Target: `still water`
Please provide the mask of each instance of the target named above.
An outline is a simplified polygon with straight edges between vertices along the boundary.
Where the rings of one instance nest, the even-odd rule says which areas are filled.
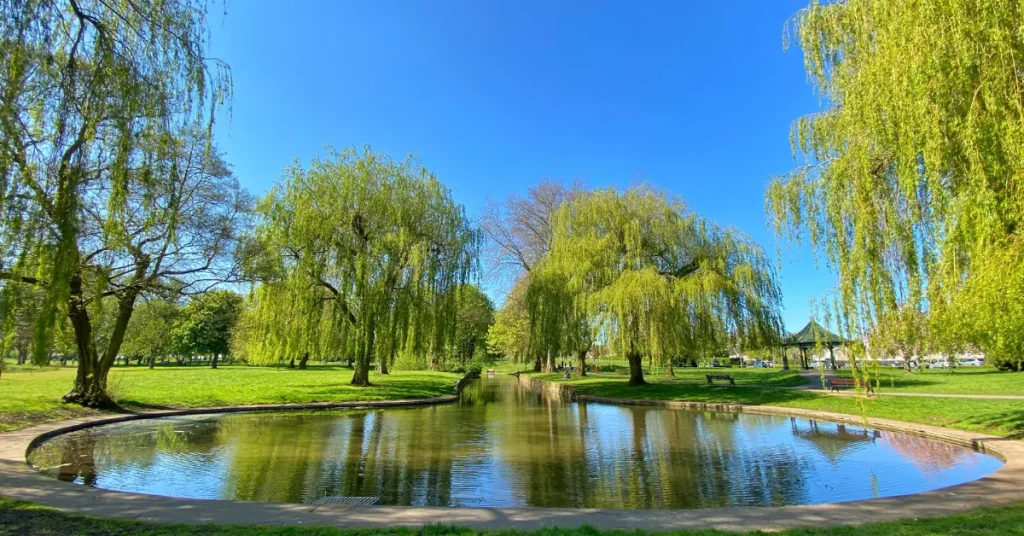
[[[458,404],[401,409],[256,413],[157,419],[118,424],[65,434],[43,444],[29,456],[37,469],[60,479],[98,488],[181,497],[307,503],[325,496],[373,496],[390,505],[591,507],[602,508],[687,508],[753,505],[771,506],[845,501],[915,493],[973,480],[997,470],[1003,462],[962,447],[912,436],[797,418],[689,411],[552,401],[519,386],[513,377],[482,379],[467,386]]]

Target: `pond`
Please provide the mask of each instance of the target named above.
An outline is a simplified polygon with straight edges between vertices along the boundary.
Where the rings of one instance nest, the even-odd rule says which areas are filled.
[[[332,411],[243,413],[140,420],[71,432],[46,441],[30,454],[30,463],[45,474],[87,486],[177,497],[311,503],[326,496],[377,497],[387,505],[588,507],[637,509],[791,505],[836,502],[916,493],[974,480],[998,470],[1002,461],[963,447],[914,436],[801,418],[674,410],[649,407],[557,402],[522,387],[513,377],[484,378],[468,385],[458,403],[421,407]]]

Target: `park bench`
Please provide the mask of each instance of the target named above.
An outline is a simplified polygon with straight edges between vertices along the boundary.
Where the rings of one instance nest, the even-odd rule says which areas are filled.
[[[494,376],[496,372],[495,369],[487,369],[485,373],[488,376]]]
[[[843,387],[856,388],[856,383],[853,378],[828,378],[829,392],[839,392],[839,387]],[[870,381],[862,383],[866,389],[866,393],[870,395],[875,393],[871,384]]]
[[[706,374],[707,384],[710,386],[716,386],[715,382],[716,380],[723,381],[727,381],[730,386],[735,386],[735,382],[731,375],[725,374]]]

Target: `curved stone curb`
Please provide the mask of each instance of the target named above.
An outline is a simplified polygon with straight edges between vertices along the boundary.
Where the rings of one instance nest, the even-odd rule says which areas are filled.
[[[489,508],[371,506],[336,504],[316,505],[185,499],[93,489],[42,476],[26,464],[27,451],[44,438],[75,429],[132,419],[237,411],[402,406],[450,401],[455,397],[439,397],[435,399],[350,403],[287,405],[186,410],[113,418],[95,417],[52,423],[0,434],[0,495],[56,508],[64,512],[153,522],[325,526],[356,528],[378,528],[439,523],[483,529],[513,528],[528,530],[551,526],[574,527],[586,524],[603,529],[691,530],[712,528],[735,531],[776,530],[802,526],[836,526],[949,515],[983,507],[1024,501],[1024,442],[928,426],[878,419],[868,419],[867,425],[965,444],[998,456],[1007,462],[999,471],[981,479],[949,488],[912,495],[841,503],[796,506],[674,510],[626,510],[513,507]],[[849,415],[771,407],[579,397],[594,402],[628,403],[700,410],[793,415],[837,422],[864,422]]]

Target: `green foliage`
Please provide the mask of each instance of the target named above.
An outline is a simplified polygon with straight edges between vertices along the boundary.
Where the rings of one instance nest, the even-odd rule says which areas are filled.
[[[779,313],[781,297],[772,268],[757,245],[737,231],[718,227],[687,211],[681,200],[642,185],[620,193],[613,189],[595,191],[562,205],[555,218],[554,239],[548,260],[531,283],[546,300],[533,300],[532,320],[550,317],[547,311],[568,311],[595,330],[614,350],[630,358],[634,384],[643,381],[639,358],[645,356],[666,364],[678,356],[699,355],[719,349],[729,340],[755,347],[775,343],[782,328]],[[572,331],[580,330],[578,321],[562,322]]]
[[[523,362],[529,359],[530,330],[530,320],[525,301],[528,282],[527,278],[520,278],[505,298],[505,302],[495,315],[495,320],[488,330],[487,339],[488,348],[493,353],[512,358],[519,362]]]
[[[155,299],[144,301],[137,306],[127,329],[121,351],[126,356],[141,356],[151,360],[167,357],[174,354],[177,350],[171,333],[181,314],[181,309],[176,302],[166,300]]]
[[[195,297],[181,310],[170,334],[176,349],[186,354],[215,355],[225,355],[229,353],[229,337],[238,317],[243,304],[243,298],[234,292],[226,290],[208,292]]]
[[[243,326],[248,335],[246,354],[251,363],[270,363],[299,355],[355,358],[354,384],[367,384],[370,360],[376,359],[382,368],[390,365],[401,350],[429,355],[435,368],[455,337],[459,289],[467,281],[476,259],[477,237],[460,207],[432,174],[411,158],[400,163],[378,153],[348,149],[314,159],[307,170],[296,164],[286,170],[284,179],[259,204],[261,220],[249,250],[250,271],[260,282]]]
[[[797,240],[806,239],[840,276],[834,305],[847,332],[871,332],[882,337],[882,346],[951,351],[973,344],[1003,361],[1021,355],[1024,317],[1018,310],[1024,287],[1024,251],[1020,237],[1024,215],[1024,152],[1024,93],[1021,86],[1021,3],[977,0],[853,0],[811,4],[794,18],[795,32],[813,85],[830,107],[799,119],[791,131],[794,149],[807,163],[770,184],[766,206],[778,234]]]
[[[207,281],[224,266],[212,259],[226,252],[231,241],[231,228],[245,198],[210,144],[213,117],[230,95],[230,76],[226,66],[207,59],[206,2],[198,0],[138,0],[130,2],[25,0],[0,2],[0,96],[0,294],[15,285],[31,285],[43,294],[34,327],[37,361],[47,360],[62,317],[70,317],[82,372],[66,399],[92,405],[106,404],[106,374],[116,355],[137,297],[142,293],[179,289],[200,280]],[[89,316],[94,304],[110,297],[116,299],[116,317],[109,333],[95,335]]]
[[[455,332],[452,344],[452,353],[455,360],[462,364],[472,360],[486,358],[487,351],[486,340],[489,329],[494,321],[494,307],[490,300],[477,286],[470,284],[465,284],[459,290]]]

